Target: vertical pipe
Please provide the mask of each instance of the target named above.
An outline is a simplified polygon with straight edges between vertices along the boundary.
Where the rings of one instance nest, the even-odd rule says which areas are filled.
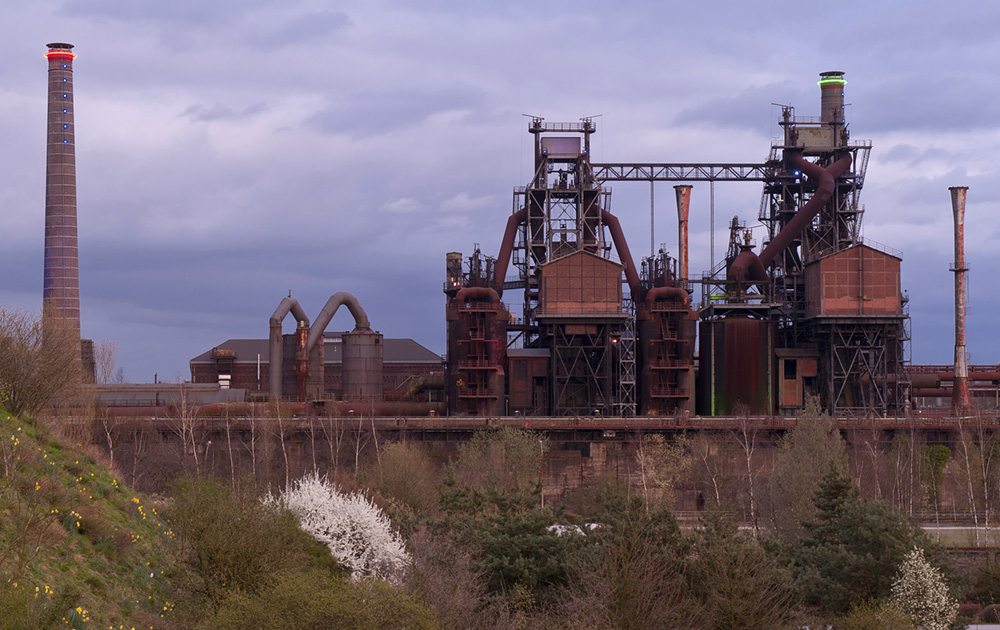
[[[650,254],[650,258],[655,257],[655,243],[654,220],[654,181],[650,179]]]
[[[954,241],[954,259],[953,270],[955,274],[955,331],[954,380],[952,402],[953,410],[960,414],[968,412],[971,407],[968,385],[968,369],[966,347],[965,323],[966,269],[964,254],[964,219],[967,191],[969,187],[950,187],[955,230]]]
[[[715,259],[714,255],[715,249],[715,216],[714,193],[714,179],[710,183],[710,267],[709,269],[714,271],[714,267]]]
[[[686,287],[688,283],[688,226],[690,199],[692,185],[674,185],[676,198],[678,217],[678,262],[679,266],[678,275],[679,286]]]
[[[80,320],[75,143],[73,92],[73,61],[76,56],[72,51],[73,46],[65,43],[50,43],[45,54],[48,61],[48,95],[44,259],[43,314],[43,336],[46,322],[57,319],[68,325],[78,347],[80,343]]]

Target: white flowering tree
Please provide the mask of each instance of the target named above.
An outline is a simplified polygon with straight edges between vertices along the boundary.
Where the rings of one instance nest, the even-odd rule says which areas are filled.
[[[923,550],[916,547],[905,556],[892,587],[891,602],[908,616],[920,630],[947,630],[955,619],[958,609],[958,602],[949,596],[948,588],[940,571],[928,563],[924,556]]]
[[[338,561],[350,569],[354,579],[375,578],[396,582],[410,560],[401,540],[379,508],[361,493],[343,494],[328,480],[313,473],[296,481],[278,497],[268,500],[279,502],[295,514],[302,529],[327,546]]]

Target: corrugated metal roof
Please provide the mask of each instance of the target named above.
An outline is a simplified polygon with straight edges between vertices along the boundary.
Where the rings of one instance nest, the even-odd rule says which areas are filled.
[[[441,357],[413,340],[408,338],[396,339],[383,338],[383,363],[433,363],[439,365],[443,362]],[[235,351],[238,363],[256,362],[259,353],[261,363],[269,363],[268,339],[231,339],[219,344],[216,348]],[[342,345],[341,340],[342,332],[326,332],[325,336],[324,363],[342,363]],[[213,348],[191,359],[190,363],[197,364],[212,363]]]

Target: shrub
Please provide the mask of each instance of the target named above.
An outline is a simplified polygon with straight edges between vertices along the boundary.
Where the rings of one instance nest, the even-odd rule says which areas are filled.
[[[912,630],[916,628],[907,615],[897,607],[891,604],[876,605],[871,603],[867,603],[855,607],[834,626],[840,630]]]
[[[284,506],[297,517],[302,530],[328,547],[336,560],[351,570],[353,578],[376,578],[394,581],[399,579],[401,572],[409,563],[409,558],[400,539],[392,529],[388,520],[370,500],[360,493],[342,494],[327,478],[312,474],[300,479],[278,497],[269,500],[267,504]]]
[[[985,608],[980,615],[980,621],[983,623],[1000,623],[1000,605],[996,604],[992,604]]]
[[[892,587],[891,602],[906,614],[920,630],[947,630],[955,619],[958,609],[958,603],[951,598],[941,572],[926,561],[922,548],[915,548],[906,555]]]
[[[0,581],[0,627],[4,630],[45,630],[66,627],[62,620],[73,607],[78,597],[78,593],[71,590],[52,590],[47,587],[39,594],[32,585],[14,579]]]
[[[255,594],[235,592],[222,603],[217,613],[205,626],[206,630],[298,630],[302,628],[313,630],[429,630],[438,626],[431,612],[404,591],[396,589],[381,581],[344,582],[318,572],[282,574],[270,587]]]
[[[172,503],[167,515],[182,546],[184,559],[201,581],[193,589],[218,602],[227,590],[236,589],[252,594],[267,586],[275,574],[284,570],[299,569],[315,564],[309,549],[314,543],[298,528],[296,518],[289,512],[277,506],[261,503],[257,494],[245,488],[237,491],[214,480],[185,478],[175,484]]]

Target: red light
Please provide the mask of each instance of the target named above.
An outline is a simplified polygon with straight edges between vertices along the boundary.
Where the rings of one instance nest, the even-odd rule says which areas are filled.
[[[51,50],[44,53],[45,57],[49,59],[62,59],[71,61],[78,55],[68,50]]]

